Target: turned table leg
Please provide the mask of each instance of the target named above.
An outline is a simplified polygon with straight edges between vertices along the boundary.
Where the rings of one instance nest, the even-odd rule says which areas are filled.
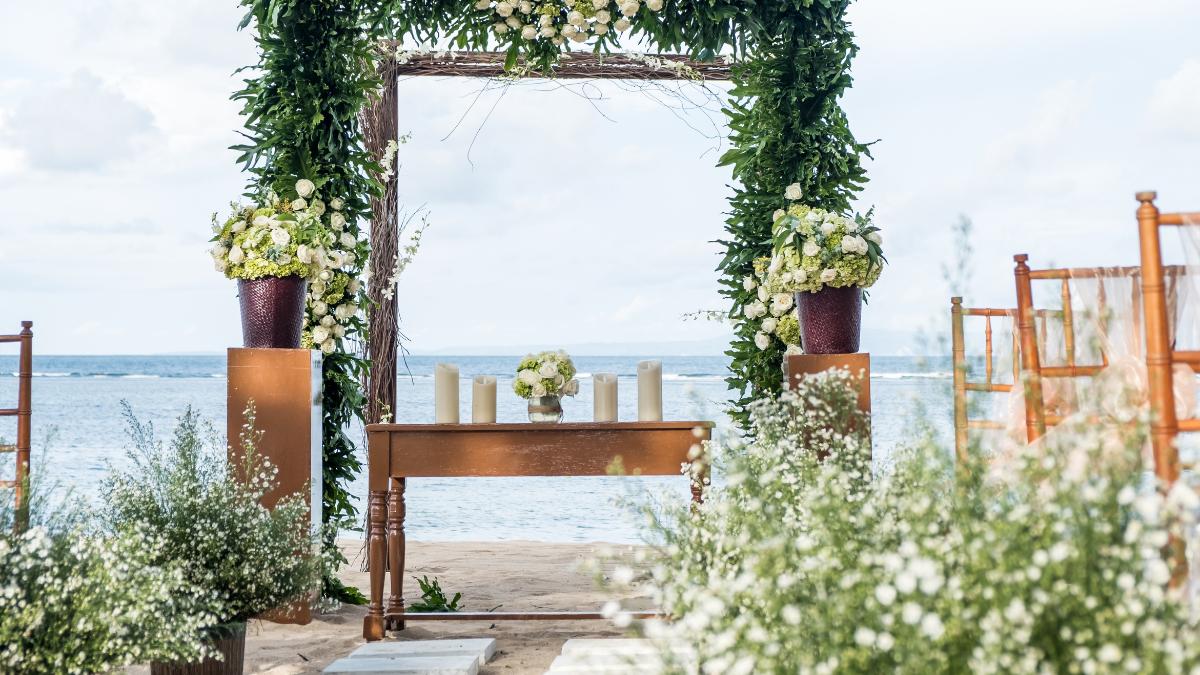
[[[383,491],[370,491],[368,511],[368,550],[370,573],[370,598],[367,614],[364,618],[363,636],[368,641],[380,640],[385,636],[384,631],[383,599],[386,549],[385,521],[387,516],[387,493]]]
[[[404,478],[392,478],[389,498],[386,524],[390,581],[390,594],[385,615],[385,623],[388,630],[401,630],[405,629],[403,587],[406,543],[405,539],[404,522],[406,514],[405,507],[405,492],[406,482]]]

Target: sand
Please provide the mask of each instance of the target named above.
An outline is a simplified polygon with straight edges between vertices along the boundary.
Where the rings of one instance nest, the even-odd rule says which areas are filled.
[[[594,544],[553,544],[532,542],[452,543],[408,542],[406,598],[410,602],[420,596],[412,576],[436,576],[448,593],[462,592],[462,609],[473,611],[559,610],[597,611],[608,598],[619,597],[601,589],[595,574],[583,568],[604,547],[628,555],[632,548]],[[622,633],[603,621],[547,621],[507,622],[410,622],[407,629],[388,639],[418,639],[495,637],[499,652],[480,672],[486,674],[543,673],[568,639],[579,637],[619,637]],[[289,626],[256,621],[248,627],[245,673],[285,674],[320,672],[326,665],[363,644],[361,633],[365,608],[348,606],[318,617],[308,626]],[[342,542],[351,564],[342,570],[342,580],[368,593],[368,574],[360,571],[360,542]],[[647,599],[630,601],[627,606],[649,608]],[[605,564],[602,569],[611,570],[612,564]]]

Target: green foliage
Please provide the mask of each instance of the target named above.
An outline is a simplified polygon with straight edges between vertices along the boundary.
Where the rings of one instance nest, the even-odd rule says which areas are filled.
[[[130,470],[114,469],[106,483],[107,522],[119,534],[141,531],[154,532],[165,541],[155,559],[161,565],[181,565],[188,581],[214,603],[217,624],[240,622],[304,596],[317,586],[321,563],[315,538],[308,533],[308,510],[303,495],[284,495],[271,510],[262,506],[263,497],[277,488],[276,469],[255,452],[259,435],[253,429],[253,410],[247,411],[248,422],[239,443],[240,463],[228,466],[225,446],[210,425],[203,424],[191,408],[180,417],[169,447],[157,439],[152,425],[139,422],[126,405],[126,417],[132,444],[128,451]]]
[[[664,542],[648,565],[653,571],[648,591],[674,619],[661,633],[665,645],[692,644],[706,670],[725,673],[1184,673],[1200,667],[1200,632],[1185,591],[1167,591],[1171,570],[1163,555],[1170,540],[1193,534],[1200,500],[1182,480],[1165,496],[1145,480],[1140,451],[1146,438],[1144,424],[1093,424],[1085,415],[1064,423],[1037,448],[975,447],[972,460],[956,470],[951,454],[926,433],[893,452],[889,466],[872,468],[866,419],[855,410],[856,393],[846,373],[806,379],[802,390],[751,407],[756,436],[748,445],[725,452],[727,481],[712,488],[700,508],[679,506],[653,529]]]
[[[411,612],[456,612],[460,609],[459,604],[462,594],[456,592],[452,599],[448,598],[436,577],[431,581],[426,575],[419,578],[413,577],[418,584],[422,594],[421,600],[410,605],[405,610]]]

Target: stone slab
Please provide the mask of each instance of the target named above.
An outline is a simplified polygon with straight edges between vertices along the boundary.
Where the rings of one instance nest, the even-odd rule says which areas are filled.
[[[569,654],[556,657],[545,675],[658,675],[663,672],[662,662],[658,656],[632,655]]]
[[[634,638],[579,638],[567,640],[563,646],[562,655],[583,654],[619,654],[624,655],[661,654],[660,648],[649,640]],[[672,647],[671,651],[677,656],[683,658],[693,656],[695,652],[691,645],[680,644]]]
[[[325,668],[324,675],[477,675],[479,668],[478,656],[471,654],[454,654],[438,656],[407,656],[391,658],[367,657],[339,659]]]
[[[417,656],[466,655],[475,656],[479,665],[483,666],[496,652],[496,641],[493,637],[470,639],[408,640],[398,641],[381,641],[364,644],[351,653],[349,658],[392,658]]]

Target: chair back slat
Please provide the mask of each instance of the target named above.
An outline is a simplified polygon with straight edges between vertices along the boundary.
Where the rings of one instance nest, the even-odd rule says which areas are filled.
[[[15,455],[15,471],[14,480],[4,482],[1,486],[13,490],[15,520],[14,525],[18,533],[28,527],[28,494],[30,471],[32,387],[32,321],[21,321],[21,332],[14,336],[0,336],[0,342],[19,342],[17,408],[0,410],[0,414],[8,414],[17,417],[16,442],[11,448]],[[4,446],[6,450],[11,446]]]
[[[1011,309],[981,308],[962,307],[962,297],[952,297],[951,302],[952,334],[952,360],[954,384],[954,410],[956,455],[962,466],[968,458],[969,429],[1003,429],[1007,427],[1002,421],[969,419],[967,392],[1002,393],[1012,392],[1013,384],[995,382],[994,332],[992,318],[1007,318],[1015,321],[1015,311]],[[967,377],[968,369],[965,345],[965,317],[984,317],[984,382],[969,381]],[[1017,363],[1015,332],[1013,346],[1014,382],[1018,380],[1019,367]]]

